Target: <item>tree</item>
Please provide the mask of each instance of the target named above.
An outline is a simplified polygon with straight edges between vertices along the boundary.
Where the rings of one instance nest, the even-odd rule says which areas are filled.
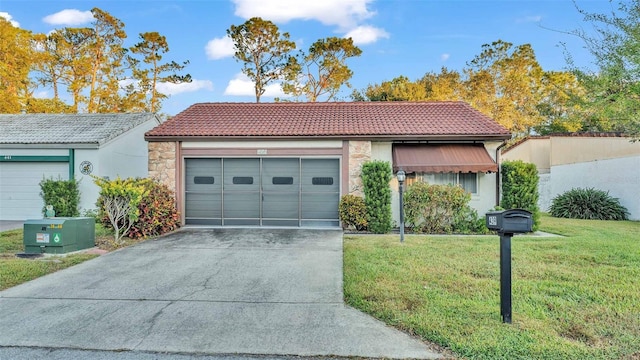
[[[329,38],[318,40],[311,45],[307,53],[301,52],[296,59],[289,64],[287,79],[283,84],[283,92],[297,96],[304,95],[308,101],[316,102],[320,96],[327,96],[326,101],[333,99],[343,85],[350,87],[349,79],[353,76],[353,72],[345,63],[348,58],[360,56],[363,51],[353,44],[352,38],[327,37]]]
[[[35,69],[38,75],[36,78],[39,84],[52,87],[54,91],[54,100],[59,98],[59,86],[64,86],[71,95],[73,102],[72,106],[73,112],[79,112],[86,99],[84,92],[89,87],[91,64],[90,51],[93,38],[93,30],[89,28],[62,28],[54,31],[48,35],[41,34],[37,35],[35,40],[40,53]]]
[[[75,113],[73,106],[67,104],[63,101],[59,99],[51,98],[37,98],[29,97],[26,101],[26,112],[29,113]]]
[[[150,94],[150,99],[147,107],[147,111],[154,113],[159,110],[161,101],[168,96],[157,91],[157,85],[162,82],[177,83],[191,82],[191,78],[190,74],[182,75],[176,73],[182,70],[190,62],[186,61],[181,64],[174,61],[162,64],[160,63],[164,54],[169,51],[169,47],[165,37],[156,32],[146,32],[140,34],[140,42],[131,47],[130,50],[133,54],[139,54],[143,56],[142,62],[149,65],[149,69],[136,69],[133,76],[139,81],[138,86]]]
[[[93,23],[93,37],[90,49],[90,74],[89,97],[87,103],[87,109],[88,113],[105,112],[119,112],[124,110],[120,108],[121,100],[118,93],[120,89],[120,80],[124,80],[123,69],[123,60],[126,53],[123,43],[127,35],[124,30],[124,23],[107,12],[94,7],[91,11],[95,19]]]
[[[444,66],[439,74],[433,73],[426,73],[417,83],[422,84],[425,88],[428,100],[436,100],[441,101],[445,100],[450,101],[463,99],[464,95],[462,78],[460,73],[454,70],[449,70]]]
[[[292,62],[289,55],[290,51],[296,48],[295,43],[289,40],[289,34],[285,32],[281,34],[278,28],[273,22],[254,17],[237,26],[233,25],[227,30],[227,34],[232,40],[234,44],[236,61],[244,62],[242,72],[254,82],[256,102],[260,102],[260,97],[264,94],[267,85],[271,82],[282,78],[286,69]]]
[[[468,71],[471,77],[476,72],[485,72],[491,76],[483,78],[493,83],[487,85],[495,90],[495,96],[492,107],[489,115],[501,124],[516,134],[525,135],[530,133],[533,127],[541,123],[542,119],[536,107],[543,97],[542,90],[542,83],[543,71],[536,58],[531,45],[526,44],[513,47],[513,44],[499,40],[482,46],[482,52],[470,62]]]
[[[570,72],[564,71],[548,71],[543,75],[542,82],[544,97],[537,107],[541,115],[545,119],[542,123],[534,127],[536,132],[543,135],[551,133],[566,133],[575,132],[581,130],[583,121],[581,114],[581,108],[576,105],[576,99],[581,99],[585,96],[583,87],[579,83],[577,78]]]
[[[583,110],[582,115],[585,120],[582,130],[603,131],[623,131],[640,140],[640,55],[640,0],[618,1],[617,10],[612,10],[611,14],[600,14],[590,13],[575,6],[583,16],[585,21],[592,24],[596,34],[592,35],[581,29],[570,32],[581,38],[594,59],[595,70],[580,68],[575,65],[571,56],[567,53],[567,61],[570,68],[585,89],[585,96],[575,103]]]
[[[380,84],[368,85],[363,94],[359,92],[355,91],[351,97],[356,101],[362,101],[366,100],[371,101],[419,101],[426,100],[427,94],[425,87],[422,85],[411,81],[405,76],[400,76],[389,81],[385,81]]]
[[[31,45],[32,36],[30,32],[13,26],[11,23],[2,17],[0,17],[0,113],[19,113],[23,110],[25,98],[30,84],[29,73],[32,65],[33,53],[33,48]]]

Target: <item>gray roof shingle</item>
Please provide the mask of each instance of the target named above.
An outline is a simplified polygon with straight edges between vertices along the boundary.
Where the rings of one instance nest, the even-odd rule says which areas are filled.
[[[101,145],[111,140],[133,128],[150,120],[160,123],[159,118],[153,113],[137,113],[115,114],[108,114],[0,114],[0,144],[94,144]]]

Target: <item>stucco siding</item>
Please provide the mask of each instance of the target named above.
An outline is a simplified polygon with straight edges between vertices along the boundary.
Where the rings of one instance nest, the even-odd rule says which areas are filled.
[[[609,136],[601,137],[565,137],[560,136],[551,138],[551,151],[550,166],[571,164],[583,162],[621,158],[640,155],[640,142],[629,142],[630,139],[625,137],[613,137]]]
[[[593,188],[609,192],[610,195],[619,199],[621,204],[628,209],[632,220],[640,220],[640,177],[640,156],[634,156],[621,158],[564,165],[552,166],[551,170],[552,184],[550,197],[552,198],[573,188]]]
[[[532,163],[536,165],[539,174],[549,173],[550,169],[550,163],[551,139],[547,137],[541,138],[531,138],[520,144],[510,149],[502,155],[502,160],[521,160],[527,163]]]
[[[158,124],[154,121],[148,121],[124,133],[97,149],[76,149],[75,154],[75,176],[79,183],[81,198],[80,207],[81,211],[97,208],[95,204],[99,195],[99,188],[94,182],[90,175],[112,179],[119,177],[123,178],[134,177],[148,177],[148,155],[147,146],[144,140],[144,133]],[[82,174],[80,166],[85,161],[91,162],[92,168],[91,174]]]
[[[551,173],[545,174],[539,174],[538,189],[539,196],[538,205],[540,210],[544,212],[548,212],[551,205],[553,196],[552,195],[552,190]]]
[[[263,148],[267,149],[272,148],[342,148],[342,140],[282,140],[278,141],[203,141],[197,142],[191,141],[186,141],[182,142],[182,149],[204,149],[209,148],[228,149],[251,148]]]

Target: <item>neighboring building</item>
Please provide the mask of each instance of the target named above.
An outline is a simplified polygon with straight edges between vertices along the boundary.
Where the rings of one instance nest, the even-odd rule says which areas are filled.
[[[80,210],[95,209],[99,190],[89,175],[112,178],[121,177],[147,177],[148,153],[143,134],[161,123],[155,114],[141,113],[139,114],[40,114],[0,115],[0,220],[22,220],[42,217],[43,201],[39,194],[41,190],[39,184],[44,178],[65,179],[76,178],[79,182],[81,197]]]
[[[341,196],[347,194],[363,195],[360,176],[362,163],[371,160],[383,160],[393,164],[394,172],[401,168],[414,177],[422,177],[427,181],[460,183],[473,194],[471,205],[483,213],[496,205],[496,149],[512,135],[505,129],[464,102],[360,102],[346,103],[330,102],[326,103],[207,103],[195,104],[146,134],[145,138],[149,143],[149,176],[158,178],[175,191],[183,223],[191,225],[314,226],[339,226],[338,203]],[[396,223],[398,218],[397,182],[394,177],[390,184],[395,190],[392,206]]]
[[[535,164],[539,173],[539,206],[544,211],[548,211],[554,197],[574,188],[593,188],[609,192],[611,196],[619,199],[621,204],[629,210],[631,219],[640,221],[640,142],[631,142],[629,137],[611,133],[578,133],[573,134],[526,138],[502,153],[502,160],[519,160]]]

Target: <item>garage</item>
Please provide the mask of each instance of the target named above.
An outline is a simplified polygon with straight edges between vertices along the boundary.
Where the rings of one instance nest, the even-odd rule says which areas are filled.
[[[340,195],[340,158],[267,157],[221,158],[184,158],[184,196],[185,224],[191,225],[246,226],[327,226],[331,227],[339,226],[338,207]]]
[[[39,183],[45,178],[64,179],[68,179],[69,173],[69,166],[67,162],[2,162],[2,171],[0,171],[0,203],[2,204],[0,218],[4,220],[21,220],[42,217],[43,200],[40,196],[40,187]]]

